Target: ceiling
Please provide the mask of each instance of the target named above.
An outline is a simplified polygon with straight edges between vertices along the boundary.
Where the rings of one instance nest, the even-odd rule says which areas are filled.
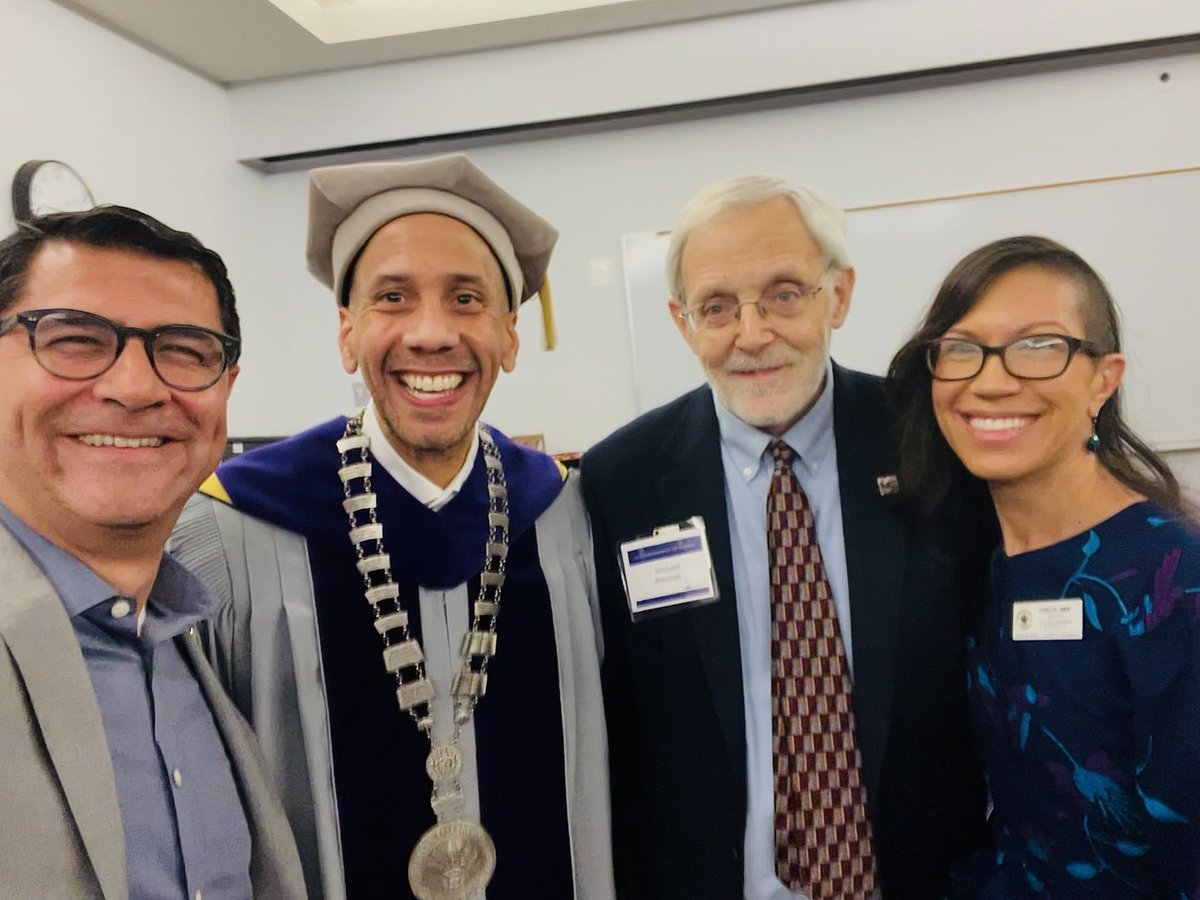
[[[812,0],[524,0],[292,0],[54,0],[68,8],[217,83],[230,84],[552,40],[795,4]],[[392,33],[378,37],[325,44],[280,9],[287,6],[304,18],[347,23],[334,37],[358,34],[384,21]],[[495,16],[498,9],[527,13],[516,18]],[[414,8],[410,16],[402,8],[406,2]]]

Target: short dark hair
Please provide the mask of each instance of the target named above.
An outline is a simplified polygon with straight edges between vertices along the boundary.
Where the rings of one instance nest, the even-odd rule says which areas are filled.
[[[151,216],[136,209],[115,205],[103,205],[85,211],[56,213],[36,217],[18,224],[17,230],[0,242],[0,313],[17,302],[23,291],[28,270],[36,253],[47,243],[56,242],[73,243],[97,248],[124,250],[160,259],[184,261],[196,267],[215,288],[222,330],[231,337],[240,338],[240,325],[233,288],[229,280],[225,264],[217,253],[207,248],[191,234],[173,229]]]
[[[953,478],[965,468],[952,451],[935,422],[931,393],[932,376],[926,362],[927,345],[960,321],[998,278],[1017,269],[1038,268],[1069,278],[1079,290],[1085,338],[1107,353],[1121,350],[1119,316],[1111,294],[1100,275],[1075,252],[1048,238],[1037,236],[1017,236],[991,242],[967,255],[948,273],[918,330],[893,358],[888,373],[889,392],[899,411],[900,446],[899,483],[927,509],[935,507],[948,491]],[[1182,499],[1179,485],[1166,462],[1130,429],[1122,414],[1119,387],[1101,408],[1095,424],[1100,462],[1123,484],[1169,510],[1192,514],[1191,506]]]

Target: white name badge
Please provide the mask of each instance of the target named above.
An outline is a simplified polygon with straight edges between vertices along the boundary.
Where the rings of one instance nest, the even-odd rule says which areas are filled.
[[[683,523],[656,528],[652,535],[631,540],[621,544],[619,548],[621,566],[631,615],[636,619],[642,614],[684,604],[700,603],[715,600],[717,593],[705,527],[701,517],[693,517]]]
[[[1014,641],[1082,640],[1083,634],[1083,604],[1081,598],[1066,598],[1062,599],[1020,601],[1014,602],[1012,612],[1012,636]]]

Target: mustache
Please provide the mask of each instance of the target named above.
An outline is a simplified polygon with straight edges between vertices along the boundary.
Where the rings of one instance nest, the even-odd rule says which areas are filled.
[[[475,353],[467,349],[463,348],[456,350],[425,352],[406,350],[389,353],[385,359],[383,367],[384,371],[393,372],[403,370],[417,370],[434,365],[468,374],[478,372],[481,368],[479,360]]]
[[[722,363],[721,370],[727,373],[742,373],[774,368],[790,365],[803,361],[805,355],[789,347],[774,346],[768,348],[759,354],[750,354],[740,350],[734,349]]]

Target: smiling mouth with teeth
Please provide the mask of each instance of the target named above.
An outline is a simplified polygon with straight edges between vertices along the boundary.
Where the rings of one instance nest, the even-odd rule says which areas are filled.
[[[82,442],[92,447],[110,446],[120,448],[154,448],[162,446],[164,442],[161,437],[130,437],[108,434],[84,434],[77,437]]]
[[[401,383],[406,387],[416,392],[433,394],[444,393],[454,390],[462,384],[464,377],[461,373],[430,375],[422,375],[407,373],[400,376]]]
[[[1032,419],[1027,417],[984,418],[979,417],[974,417],[969,420],[970,427],[983,431],[1000,431],[1018,429],[1029,423]]]

